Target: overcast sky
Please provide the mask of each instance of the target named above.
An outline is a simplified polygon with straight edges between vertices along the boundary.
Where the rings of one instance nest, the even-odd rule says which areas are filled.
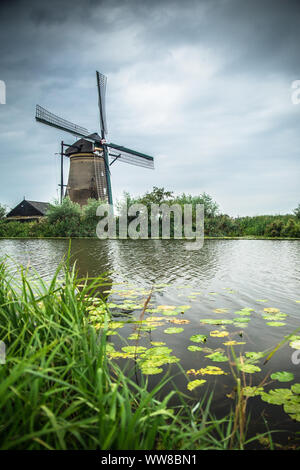
[[[72,143],[72,136],[36,122],[34,118],[36,103],[92,131],[99,131],[99,121],[95,69],[108,76],[107,99],[108,140],[155,156],[155,171],[119,163],[112,166],[112,185],[114,198],[120,198],[124,190],[140,195],[154,186],[163,186],[171,191],[195,194],[207,192],[219,203],[221,211],[233,215],[247,215],[290,212],[300,203],[300,105],[291,103],[292,82],[300,79],[300,2],[285,0],[238,0],[158,1],[68,0],[34,1],[0,0],[0,79],[6,82],[6,104],[0,106],[0,202],[12,207],[25,196],[28,200],[51,201],[58,197],[59,161],[60,140]],[[66,178],[68,162],[66,158]]]

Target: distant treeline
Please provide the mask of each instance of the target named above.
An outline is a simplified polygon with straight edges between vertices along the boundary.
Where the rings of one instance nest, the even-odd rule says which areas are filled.
[[[195,208],[197,204],[203,204],[205,219],[205,236],[212,237],[261,237],[272,238],[276,237],[293,238],[300,238],[300,203],[292,214],[280,215],[264,215],[240,217],[233,217],[220,213],[218,204],[206,193],[196,196],[183,194],[177,195],[162,188],[154,187],[152,191],[138,197],[133,197],[128,193],[124,193],[124,199],[118,207],[126,202],[128,206],[135,203],[144,204],[150,210],[151,204],[158,204],[167,203],[168,205],[177,204],[181,205],[190,204]],[[0,237],[96,237],[96,226],[100,218],[95,215],[100,201],[90,200],[88,204],[82,208],[65,197],[62,204],[57,203],[51,204],[46,217],[37,222],[25,222],[9,221],[5,219],[5,209],[0,204]],[[172,232],[172,216],[171,218],[171,236]]]

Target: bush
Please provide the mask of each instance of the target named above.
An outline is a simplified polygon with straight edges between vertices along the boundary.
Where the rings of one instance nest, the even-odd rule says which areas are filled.
[[[297,208],[293,211],[295,216],[296,216],[297,219],[300,219],[300,203]]]
[[[280,237],[281,235],[282,230],[284,226],[284,224],[282,220],[276,220],[270,224],[266,227],[265,234],[266,236],[271,237]]]
[[[281,233],[283,237],[287,237],[296,238],[300,237],[300,222],[298,222],[294,219],[289,219],[287,223],[283,228]]]
[[[47,212],[47,219],[49,224],[53,226],[53,236],[64,237],[80,236],[81,229],[81,208],[79,204],[72,202],[67,196],[61,204],[57,202],[51,204]]]
[[[0,204],[0,220],[5,218],[6,212],[6,207]]]

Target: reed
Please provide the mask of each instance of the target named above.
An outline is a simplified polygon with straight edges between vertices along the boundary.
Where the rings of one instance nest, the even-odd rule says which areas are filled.
[[[5,364],[0,364],[0,449],[94,449],[109,450],[166,449],[220,449],[239,448],[238,439],[232,440],[232,433],[236,431],[234,413],[217,420],[210,411],[212,395],[205,396],[198,402],[190,401],[176,389],[164,394],[164,387],[172,378],[166,375],[155,388],[151,389],[146,378],[138,385],[130,375],[121,370],[118,364],[107,359],[106,350],[108,346],[105,331],[100,334],[88,322],[88,297],[93,296],[104,282],[104,278],[83,281],[78,279],[75,270],[66,263],[61,264],[52,279],[48,282],[20,267],[18,274],[9,271],[4,262],[0,266],[0,339],[5,342],[7,354]],[[170,405],[176,395],[178,406]],[[243,428],[243,449],[247,442]],[[106,306],[105,299],[100,300]]]

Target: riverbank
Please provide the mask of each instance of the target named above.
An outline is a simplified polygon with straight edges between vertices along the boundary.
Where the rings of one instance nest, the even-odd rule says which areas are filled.
[[[109,304],[96,293],[108,282],[101,277],[88,282],[77,278],[74,270],[60,266],[53,278],[46,283],[40,278],[31,279],[28,273],[21,269],[18,276],[9,274],[3,263],[0,267],[0,339],[6,344],[6,358],[0,366],[0,449],[99,449],[103,450],[172,449],[247,449],[247,430],[246,399],[243,395],[241,381],[237,381],[239,391],[231,413],[217,420],[210,410],[211,396],[203,395],[196,403],[178,391],[176,387],[164,394],[164,389],[173,379],[166,374],[154,388],[150,388],[147,375],[143,375],[139,386],[135,381],[132,369],[127,367],[126,374],[113,359],[113,347],[109,340],[110,332],[119,326],[112,319]],[[271,432],[256,437],[250,443],[267,442],[268,448],[273,448]],[[180,405],[171,405],[175,395]],[[99,331],[99,321],[102,325]]]
[[[300,239],[300,208],[295,209],[293,214],[261,215],[254,216],[234,217],[220,213],[218,204],[206,193],[196,196],[181,194],[177,196],[163,188],[154,188],[151,192],[135,198],[125,193],[123,202],[116,205],[116,211],[122,208],[122,203],[128,208],[136,204],[143,206],[148,215],[148,236],[151,237],[151,210],[153,204],[160,206],[180,208],[183,214],[187,203],[192,209],[193,229],[196,225],[196,208],[200,203],[204,209],[204,235],[209,239]],[[49,204],[46,216],[39,221],[23,222],[12,220],[6,220],[2,210],[2,219],[0,213],[0,238],[96,238],[96,228],[101,218],[96,215],[100,202],[91,199],[86,206],[81,207],[66,197],[62,203]],[[174,238],[174,215],[171,210],[170,221],[170,238]],[[118,233],[119,221],[118,216],[115,217],[116,233]],[[161,222],[158,231],[161,239],[162,229]],[[128,223],[135,218],[128,216]]]
[[[279,240],[288,240],[286,241],[300,240],[300,237],[273,237],[251,236],[231,237],[225,236],[215,237],[209,236],[205,236],[203,240],[270,240],[274,241]],[[42,239],[49,240],[88,240],[92,238],[97,240],[97,237],[50,237],[45,236],[35,237],[26,237],[22,236],[10,237],[1,237],[0,235],[0,240],[17,240],[15,239],[22,240],[44,240]],[[190,240],[182,238],[183,241],[188,241]],[[164,241],[160,238],[158,239],[152,239],[155,240],[159,240]],[[143,239],[145,240],[151,240],[150,239]],[[117,240],[119,239],[114,239]]]

